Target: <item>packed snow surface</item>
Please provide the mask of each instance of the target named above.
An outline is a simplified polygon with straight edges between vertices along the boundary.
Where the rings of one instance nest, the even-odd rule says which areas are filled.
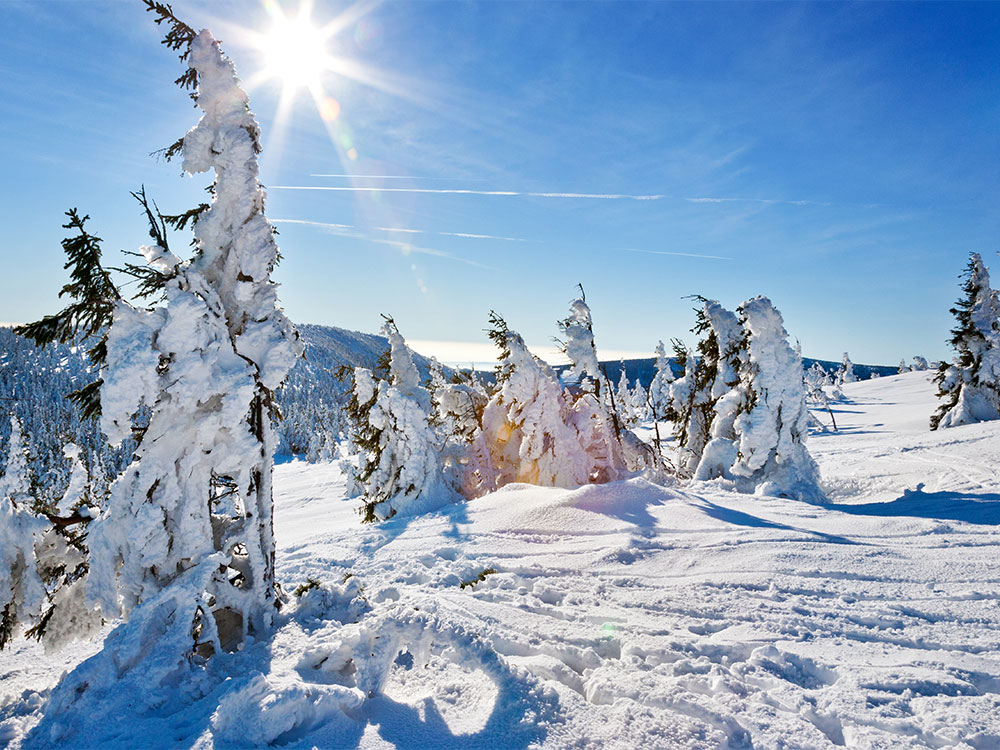
[[[15,747],[246,747],[541,747],[788,748],[1000,747],[1000,587],[996,568],[1000,537],[1000,422],[975,424],[931,433],[926,421],[936,405],[927,371],[845,385],[846,400],[833,406],[839,430],[813,435],[808,446],[820,467],[829,506],[730,492],[722,480],[663,488],[640,478],[573,490],[517,485],[432,514],[360,526],[356,500],[344,499],[345,478],[336,465],[282,464],[275,471],[278,572],[292,600],[278,617],[274,637],[236,654],[213,657],[218,685],[205,695],[179,685],[175,696],[142,699],[141,677],[126,673],[89,712],[46,714],[45,699],[62,674],[98,647],[80,646],[49,656],[22,641],[0,656],[0,741]],[[290,592],[309,577],[323,583],[297,596]]]

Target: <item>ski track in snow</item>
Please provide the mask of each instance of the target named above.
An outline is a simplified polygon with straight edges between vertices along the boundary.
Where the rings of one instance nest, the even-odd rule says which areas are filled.
[[[103,746],[143,746],[424,747],[795,748],[1000,747],[1000,599],[996,555],[1000,532],[1000,422],[928,432],[926,420],[936,405],[926,371],[847,385],[847,401],[833,405],[840,431],[814,435],[809,442],[832,504],[825,506],[731,493],[719,481],[664,488],[639,479],[571,491],[514,485],[489,496],[430,515],[361,527],[354,500],[344,500],[344,479],[334,465],[284,464],[276,468],[278,570],[289,591],[311,575],[344,595],[360,590],[362,610],[322,619],[307,595],[283,616],[265,657],[245,654],[233,689],[211,703],[132,717],[128,730],[68,739],[66,746]],[[60,674],[97,648],[88,643],[48,657],[22,640],[0,658],[0,740],[18,748]],[[496,571],[472,586],[460,587],[490,567]],[[367,700],[362,685],[380,685]],[[24,747],[45,746],[30,736]]]

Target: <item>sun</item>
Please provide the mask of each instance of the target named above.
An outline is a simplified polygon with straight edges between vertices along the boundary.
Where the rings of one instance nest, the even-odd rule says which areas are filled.
[[[258,43],[265,57],[263,73],[266,77],[280,81],[284,89],[315,88],[319,85],[322,74],[333,69],[333,61],[327,49],[331,34],[315,25],[310,18],[308,7],[303,6],[296,17],[286,17],[282,14],[275,14],[271,30],[260,37]]]

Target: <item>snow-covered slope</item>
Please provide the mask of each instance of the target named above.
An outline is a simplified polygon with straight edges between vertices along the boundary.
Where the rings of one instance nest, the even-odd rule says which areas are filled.
[[[89,711],[41,717],[46,691],[85,649],[47,658],[23,643],[0,658],[0,737],[15,746],[102,746],[476,747],[853,748],[935,747],[992,748],[1000,746],[1000,590],[996,573],[1000,517],[1000,422],[927,432],[933,397],[925,372],[846,385],[847,401],[837,405],[838,430],[811,440],[833,506],[727,493],[717,482],[666,488],[638,479],[570,491],[517,485],[432,515],[359,527],[355,500],[344,500],[344,479],[334,466],[293,462],[276,468],[278,569],[288,591],[312,577],[325,585],[290,599],[273,641],[215,660],[214,670],[230,679],[204,698],[184,694],[144,708],[142,686],[128,677]]]

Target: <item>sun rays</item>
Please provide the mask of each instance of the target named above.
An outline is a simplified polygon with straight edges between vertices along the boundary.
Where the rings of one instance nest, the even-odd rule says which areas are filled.
[[[265,86],[279,86],[279,93],[270,136],[265,148],[274,156],[281,153],[288,127],[294,113],[296,100],[307,93],[345,169],[359,156],[350,128],[344,120],[342,101],[332,93],[338,91],[337,78],[346,79],[392,93],[396,87],[381,73],[344,51],[351,41],[366,40],[369,44],[378,31],[377,24],[366,23],[368,14],[380,4],[377,0],[364,0],[351,6],[329,21],[322,23],[313,18],[313,2],[302,0],[296,10],[272,0],[264,0],[263,5],[271,25],[264,32],[242,27],[237,30],[238,35],[258,53],[262,65],[244,82],[249,91]]]

